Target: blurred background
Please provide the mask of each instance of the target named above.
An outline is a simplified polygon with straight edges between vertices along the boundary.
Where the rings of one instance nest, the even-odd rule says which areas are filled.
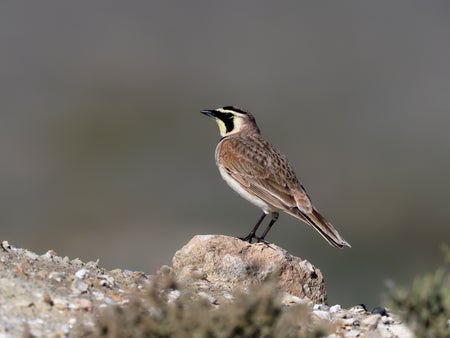
[[[134,269],[154,273],[162,264],[170,264],[173,253],[197,234],[247,235],[261,211],[239,197],[222,180],[214,163],[214,150],[219,138],[217,125],[198,111],[233,104],[252,110],[265,137],[286,153],[318,209],[330,219],[353,247],[342,251],[332,248],[316,232],[287,215],[282,215],[267,239],[316,265],[325,274],[330,304],[341,303],[344,307],[364,302],[368,307],[380,304],[386,280],[408,285],[414,275],[434,270],[441,261],[440,245],[450,242],[450,3],[446,1],[308,2],[230,1],[213,3],[209,1],[45,2],[1,2],[0,6],[0,239],[42,254],[52,248],[61,256],[99,261],[106,268]]]

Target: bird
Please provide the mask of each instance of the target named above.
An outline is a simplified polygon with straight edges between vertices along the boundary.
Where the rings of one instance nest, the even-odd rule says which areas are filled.
[[[252,243],[254,239],[258,242],[266,242],[265,237],[279,217],[280,212],[286,213],[313,227],[329,244],[336,248],[351,247],[349,243],[341,236],[330,222],[314,207],[308,194],[298,179],[293,168],[286,157],[275,147],[263,138],[253,115],[248,111],[236,106],[225,106],[221,108],[204,110],[200,112],[214,119],[218,126],[221,138],[215,150],[215,160],[222,177],[230,187],[245,199],[262,209],[263,213],[248,235],[239,239]],[[255,234],[267,214],[271,214],[271,219],[260,237]]]

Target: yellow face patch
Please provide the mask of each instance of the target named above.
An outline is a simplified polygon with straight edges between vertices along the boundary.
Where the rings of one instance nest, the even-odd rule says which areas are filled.
[[[227,132],[225,124],[221,119],[217,118],[215,120],[218,125],[220,133],[221,136],[223,137],[227,135]]]
[[[240,132],[245,123],[244,119],[240,116],[234,115],[233,118],[233,129],[228,131],[225,122],[219,118],[215,119],[217,124],[219,128],[220,134],[223,137]]]

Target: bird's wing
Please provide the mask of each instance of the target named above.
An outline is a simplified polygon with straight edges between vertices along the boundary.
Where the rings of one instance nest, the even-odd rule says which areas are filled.
[[[262,144],[265,146],[255,148],[255,144],[247,145],[242,140],[240,143],[234,144],[230,142],[222,142],[220,151],[216,154],[219,164],[224,167],[227,173],[234,179],[240,183],[243,188],[250,193],[258,197],[276,208],[280,209],[312,226],[332,245],[339,248],[350,245],[343,239],[330,222],[325,219],[312,205],[309,197],[303,187],[298,181],[292,168],[285,157],[274,148],[267,152],[267,144]]]
[[[218,160],[230,176],[240,183],[244,189],[277,208],[281,209],[298,207],[302,211],[308,212],[312,211],[312,207],[310,199],[298,181],[293,170],[285,157],[280,154],[276,149],[272,148],[273,151],[266,151],[266,149],[255,149],[255,144],[249,145],[232,143],[230,142],[223,142],[219,155]]]

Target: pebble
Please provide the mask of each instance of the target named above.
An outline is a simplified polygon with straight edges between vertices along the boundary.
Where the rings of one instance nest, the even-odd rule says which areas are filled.
[[[115,281],[115,280],[112,276],[108,275],[100,275],[96,277],[99,279],[100,279],[100,285],[107,287],[111,289],[114,287]]]
[[[48,258],[50,259],[52,258],[58,255],[57,254],[54,250],[48,250],[45,255],[47,259]]]
[[[78,258],[73,259],[71,262],[74,266],[75,265],[84,266],[85,264]],[[87,263],[86,264],[86,265],[90,263],[89,262]]]
[[[89,285],[81,280],[82,279],[75,278],[71,286],[72,290],[76,293],[83,293],[88,291]]]
[[[97,261],[90,261],[86,263],[85,264],[86,267],[89,268],[95,269],[98,268],[99,259],[95,260]],[[80,262],[83,264],[83,263],[81,260]],[[79,260],[78,258],[77,260]]]
[[[335,313],[341,311],[341,306],[337,304],[332,306],[331,306],[329,310],[331,313]]]
[[[329,312],[321,310],[314,310],[313,313],[314,315],[323,320],[330,321],[331,321],[331,316]]]
[[[330,308],[327,305],[323,304],[314,304],[313,306],[313,310],[322,310],[326,311]]]
[[[1,246],[6,252],[6,250],[11,249],[11,247],[8,241],[5,240],[1,242]]]
[[[381,317],[380,316],[379,314],[373,314],[363,319],[362,324],[368,327],[369,330],[375,330]]]
[[[380,314],[382,316],[386,316],[388,315],[386,309],[384,307],[378,306],[374,308],[373,308],[371,312],[373,314]]]
[[[381,318],[383,323],[386,324],[390,324],[392,321],[390,317],[388,316],[382,316]]]
[[[168,303],[172,303],[174,302],[180,297],[181,293],[179,290],[174,290],[170,291],[167,297],[168,297]]]
[[[217,299],[213,296],[205,292],[201,291],[199,293],[198,291],[198,296],[199,296],[205,299],[211,304],[217,304]]]
[[[54,280],[59,283],[62,281],[62,277],[64,274],[63,272],[51,271],[48,275],[48,277],[46,278]]]
[[[27,257],[33,260],[37,260],[39,257],[40,256],[35,253],[30,251],[27,251],[26,254]]]
[[[75,273],[75,276],[80,279],[84,279],[87,275],[88,273],[87,269],[83,268],[79,270]]]
[[[351,308],[350,309],[351,312],[358,313],[366,313],[367,311],[367,310],[363,304],[359,304],[361,305],[357,305]]]

